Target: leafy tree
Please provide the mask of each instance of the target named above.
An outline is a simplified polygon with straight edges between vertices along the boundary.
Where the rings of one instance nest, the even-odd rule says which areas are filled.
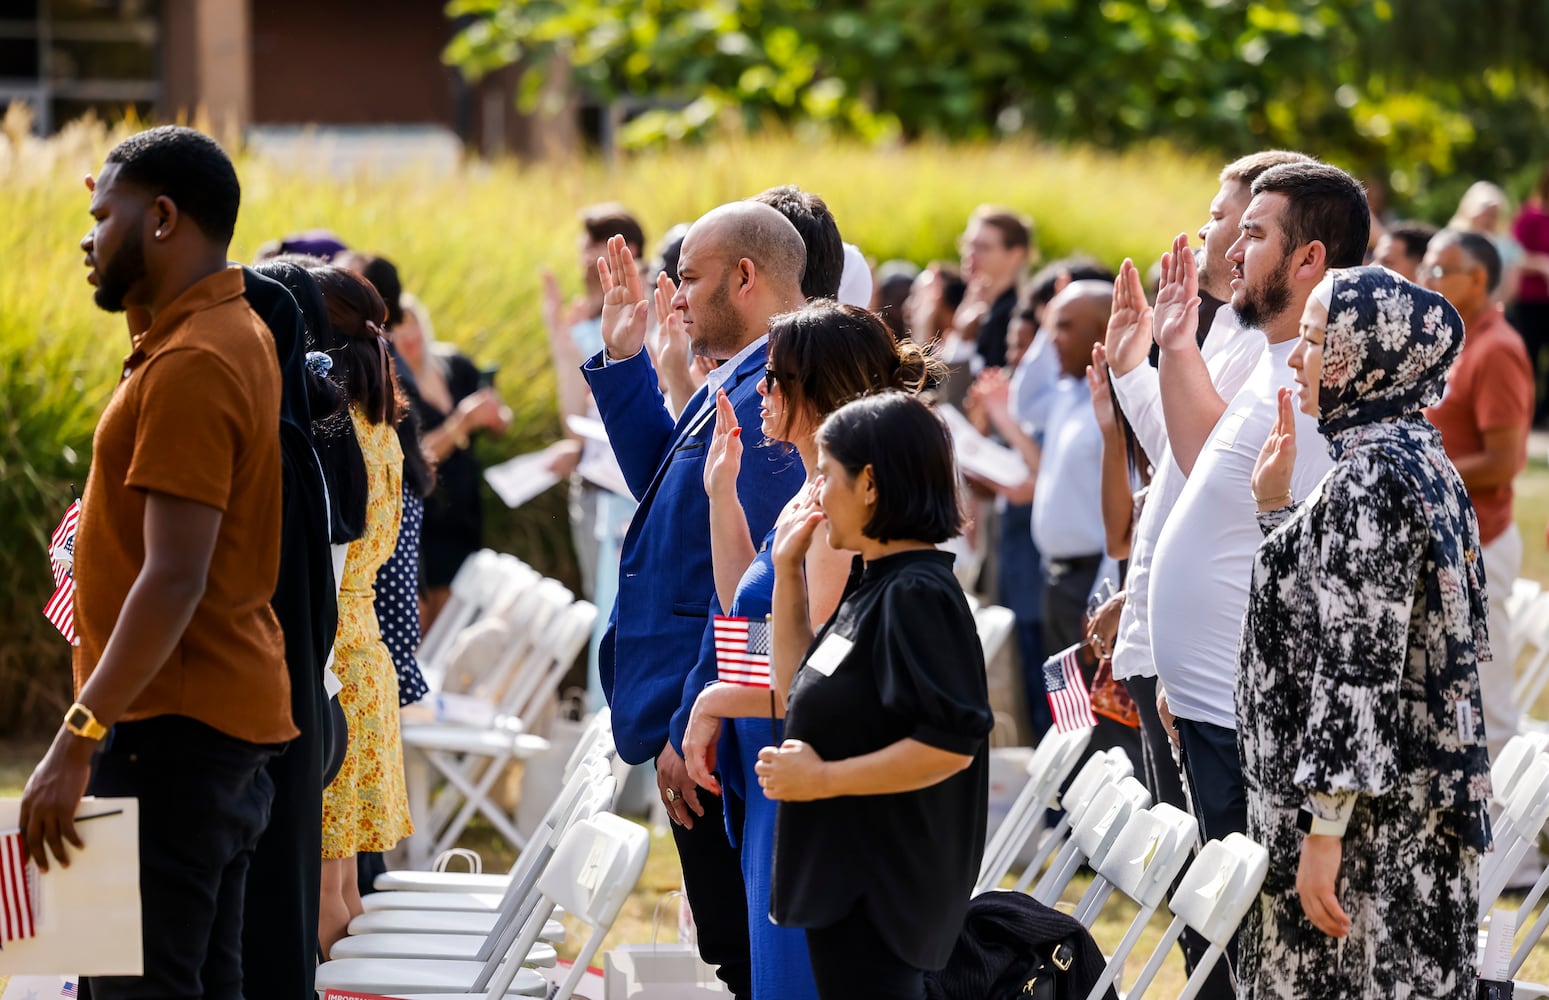
[[[1158,138],[1188,149],[1235,153],[1271,145],[1309,149],[1385,183],[1406,200],[1449,178],[1508,177],[1549,152],[1544,126],[1549,99],[1549,6],[1533,0],[1498,0],[1487,17],[1478,8],[1445,0],[882,0],[838,5],[811,0],[453,0],[447,10],[464,23],[446,56],[472,78],[513,63],[522,68],[524,101],[535,102],[545,76],[563,66],[599,100],[634,98],[649,108],[630,121],[621,138],[630,146],[691,137],[734,120],[752,128],[766,122],[859,135],[877,141],[933,136],[975,141],[1016,133],[1118,149]]]

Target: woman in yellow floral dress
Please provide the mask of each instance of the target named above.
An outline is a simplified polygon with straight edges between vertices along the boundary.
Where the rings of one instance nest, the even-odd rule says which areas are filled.
[[[400,525],[403,455],[394,426],[405,413],[380,323],[386,319],[386,306],[370,284],[342,268],[324,265],[310,270],[323,292],[332,328],[328,352],[334,361],[333,375],[349,398],[349,413],[364,462],[366,507],[363,534],[349,545],[338,598],[339,621],[332,666],[343,686],[339,696],[349,726],[348,750],[337,777],[324,791],[322,891],[319,936],[325,957],[346,931],[349,920],[362,911],[354,856],[361,851],[386,851],[412,832],[404,775],[396,673],[373,607],[375,577],[395,548]]]

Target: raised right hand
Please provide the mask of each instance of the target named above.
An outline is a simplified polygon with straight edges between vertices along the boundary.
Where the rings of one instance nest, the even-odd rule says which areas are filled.
[[[1106,334],[1105,345],[1111,367],[1115,375],[1122,376],[1146,362],[1153,342],[1153,311],[1146,299],[1141,277],[1132,260],[1126,257],[1115,282],[1112,308]]]
[[[544,268],[541,274],[543,288],[540,309],[542,321],[551,338],[557,338],[565,332],[562,328],[563,295],[552,269]]]
[[[597,267],[604,292],[601,331],[607,355],[612,360],[622,360],[635,356],[643,346],[647,329],[649,304],[644,292],[633,254],[622,236],[613,236],[608,240],[606,256],[598,258]]]
[[[1199,291],[1197,268],[1193,252],[1189,248],[1187,234],[1179,234],[1175,239],[1171,252],[1163,255],[1159,288],[1154,313],[1154,333],[1157,343],[1165,350],[1197,349],[1196,336],[1201,302]]]
[[[1292,481],[1296,455],[1296,432],[1291,388],[1283,387],[1278,390],[1277,418],[1256,462],[1251,479],[1252,496],[1270,502],[1258,504],[1259,511],[1267,511],[1288,505],[1291,501]]]
[[[1106,435],[1116,433],[1119,428],[1114,408],[1108,375],[1110,364],[1107,353],[1101,342],[1093,345],[1092,356],[1092,363],[1085,371],[1096,421],[1101,431]]]
[[[742,454],[741,432],[736,413],[724,389],[717,391],[715,427],[706,459],[703,476],[704,488],[712,500],[733,501],[737,499],[737,482]]]

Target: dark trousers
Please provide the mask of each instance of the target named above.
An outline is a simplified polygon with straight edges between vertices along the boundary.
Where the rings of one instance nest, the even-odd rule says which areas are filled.
[[[1178,765],[1174,758],[1171,744],[1156,708],[1157,677],[1130,677],[1123,682],[1139,709],[1144,763],[1144,783],[1156,802],[1165,802],[1185,812],[1189,808]],[[1218,962],[1206,980],[1198,996],[1203,1000],[1229,1000],[1235,996],[1226,962]],[[1186,926],[1178,945],[1184,956],[1187,969],[1192,973],[1196,963],[1208,947],[1208,941]]]
[[[1165,802],[1185,812],[1189,808],[1184,792],[1179,768],[1173,756],[1172,745],[1159,717],[1156,706],[1157,677],[1127,677],[1123,682],[1138,710],[1141,722],[1142,762],[1131,762],[1143,765],[1142,781],[1156,802]]]
[[[717,974],[734,997],[751,998],[751,959],[747,903],[739,853],[728,841],[721,798],[699,788],[698,798],[705,815],[694,816],[692,830],[675,824],[671,827],[680,860],[685,888],[696,927],[699,954],[704,961],[717,969]]]
[[[923,971],[898,956],[883,940],[866,912],[864,898],[834,926],[806,930],[810,961],[820,1000],[851,1000],[856,997],[871,1000],[923,1000],[926,996]]]
[[[1042,676],[1043,649],[1042,626],[1044,581],[1041,557],[1031,534],[1031,505],[1009,505],[999,512],[996,602],[1011,610],[1015,616],[1015,631],[1031,738],[1028,742],[1036,744],[1053,724]]]
[[[1246,795],[1235,731],[1208,723],[1178,718],[1175,723],[1180,739],[1182,760],[1195,816],[1199,823],[1202,840],[1222,839],[1231,833],[1246,833]],[[1207,980],[1207,991],[1202,996],[1234,996],[1230,988],[1220,983],[1220,968]],[[1225,956],[1234,967],[1237,959],[1237,941],[1235,933]]]
[[[240,741],[183,716],[165,716],[116,726],[95,761],[89,792],[98,796],[129,796],[139,799],[139,842],[144,969],[141,977],[92,977],[85,980],[83,994],[98,1000],[240,1000],[244,996],[241,953],[244,895],[251,854],[269,820],[273,786],[264,767],[276,749]]]

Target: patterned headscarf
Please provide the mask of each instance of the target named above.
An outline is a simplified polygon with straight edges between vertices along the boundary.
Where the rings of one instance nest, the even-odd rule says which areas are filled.
[[[1439,434],[1420,411],[1441,399],[1447,375],[1463,344],[1463,323],[1446,299],[1378,266],[1332,271],[1313,293],[1330,305],[1319,390],[1320,424],[1334,458],[1355,481],[1402,480],[1419,502],[1427,538],[1424,574],[1419,582],[1443,636],[1444,649],[1436,649],[1426,694],[1431,734],[1432,806],[1457,811],[1462,819],[1456,831],[1470,846],[1486,849],[1491,839],[1487,808],[1490,790],[1487,753],[1482,738],[1467,742],[1456,733],[1461,712],[1483,719],[1476,662],[1490,657],[1483,562],[1476,517],[1460,477],[1444,452]],[[1396,530],[1387,542],[1400,547],[1409,534]],[[1404,553],[1394,552],[1393,564],[1402,564]]]
[[[1379,266],[1330,271],[1313,294],[1330,305],[1319,394],[1320,429],[1331,442],[1340,431],[1365,424],[1417,413],[1441,400],[1447,374],[1463,345],[1463,324],[1454,307],[1443,297]]]

